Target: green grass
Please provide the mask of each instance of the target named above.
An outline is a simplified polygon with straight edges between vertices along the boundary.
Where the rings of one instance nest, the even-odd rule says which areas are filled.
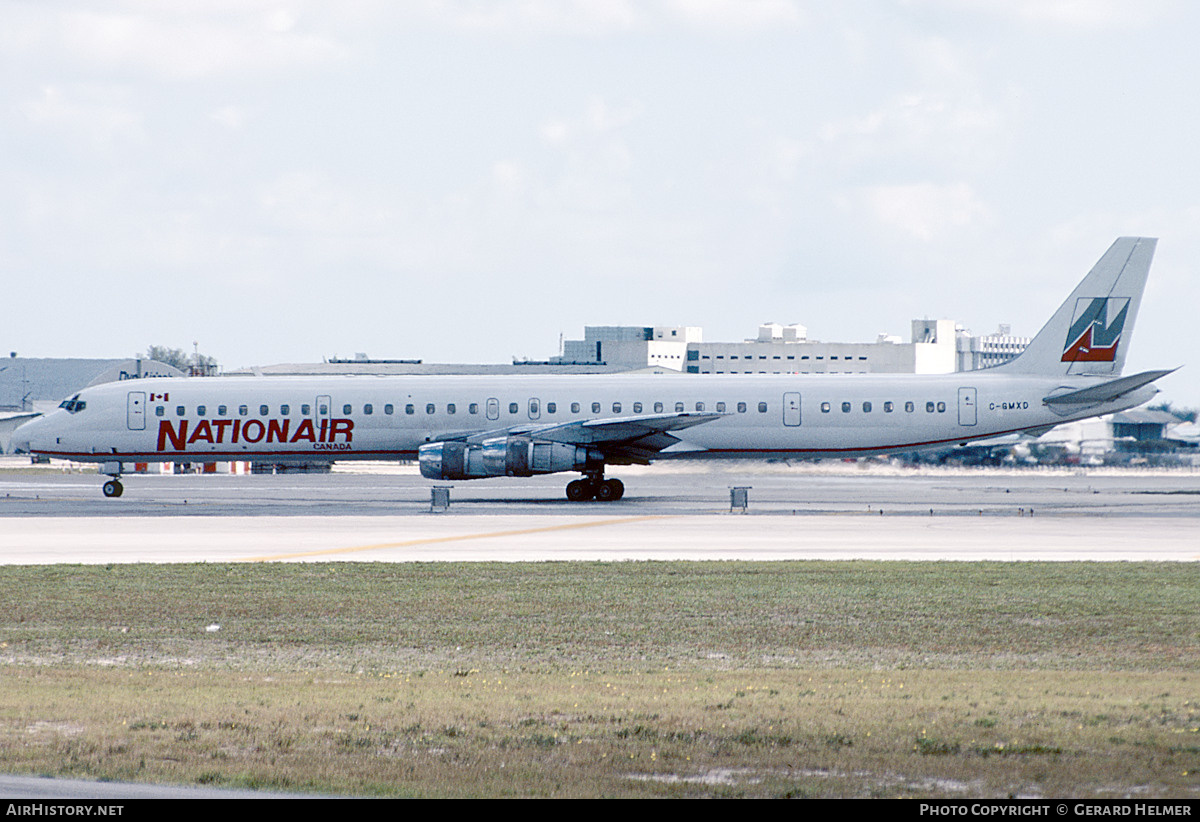
[[[678,563],[144,565],[0,567],[0,769],[17,772],[380,795],[449,796],[1105,796],[1195,796],[1200,787],[1200,592],[1195,565],[1139,563]]]

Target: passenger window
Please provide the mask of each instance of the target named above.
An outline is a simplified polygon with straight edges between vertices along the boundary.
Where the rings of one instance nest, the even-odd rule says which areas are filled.
[[[591,407],[592,413],[600,413],[601,407],[600,402],[592,402]]]
[[[841,409],[843,413],[849,413],[851,410],[851,402],[841,402]]]
[[[456,414],[456,404],[452,403],[448,403],[446,408],[447,414]]]
[[[822,413],[829,413],[831,410],[831,404],[828,402],[821,402],[821,409]]]
[[[632,409],[634,413],[642,413],[643,407],[641,402],[635,402]]]
[[[705,405],[702,401],[698,401],[695,405],[695,410],[698,412],[703,412],[705,409]]]
[[[352,413],[352,406],[349,404],[344,404],[343,409],[343,414],[349,417]]]
[[[546,406],[546,410],[548,414],[555,414],[557,409],[555,402],[548,402]]]
[[[768,404],[765,402],[758,402],[758,411],[761,413],[766,413],[768,410]]]
[[[157,406],[155,410],[155,415],[159,417],[164,416],[165,412],[165,408],[162,406]]]
[[[716,412],[721,413],[725,413],[726,409],[726,404],[723,402],[717,402],[715,408]]]
[[[926,402],[926,413],[930,413],[934,412],[935,406],[934,402]]]
[[[914,412],[915,408],[914,403],[908,400],[905,404],[905,410],[908,414]]]
[[[946,410],[946,406],[945,402],[937,402],[937,409],[938,413],[944,413]]]
[[[679,413],[684,411],[684,402],[675,402],[675,412]]]
[[[436,405],[432,403],[428,403],[425,410],[427,415],[432,415],[436,413]]]
[[[737,409],[738,413],[745,413],[747,410],[747,404],[744,402],[737,402]]]
[[[893,411],[894,405],[892,401],[888,401],[884,403],[883,409],[885,413],[890,413]]]
[[[514,402],[509,404],[509,414],[517,414],[519,411],[519,404]]]
[[[281,416],[288,416],[290,413],[290,405],[285,404],[280,406],[280,412]]]
[[[662,402],[655,402],[653,407],[655,412],[659,413],[663,412],[664,407]]]
[[[176,406],[176,415],[181,417],[185,415],[186,411],[184,406]]]
[[[385,404],[384,409],[384,415],[392,415],[394,412],[394,408],[393,404]]]
[[[260,406],[260,410],[259,412],[260,416],[269,416],[269,407],[265,404]]]
[[[200,404],[197,408],[197,416],[206,416],[206,406]]]
[[[475,415],[479,413],[479,407],[478,403],[470,403],[468,408],[469,414]]]
[[[368,403],[363,405],[363,411],[364,415],[373,415],[373,404]]]
[[[302,404],[301,409],[301,415],[308,416],[311,412],[311,406],[308,404]]]
[[[580,413],[581,409],[580,403],[576,402],[572,402],[570,407],[571,409],[571,413],[576,414]]]
[[[870,413],[872,410],[872,403],[868,401],[862,403],[862,409],[864,413]]]
[[[248,405],[241,405],[238,410],[239,416],[246,416],[248,413]],[[324,407],[322,411],[324,414]]]
[[[227,410],[227,406],[223,405],[219,405],[217,411],[218,416],[222,417],[226,416],[228,412]]]
[[[415,405],[410,403],[411,404],[406,404],[405,408],[405,412],[407,415],[411,415],[415,414]]]
[[[613,413],[620,413],[622,408],[621,403],[617,402],[613,402],[612,409]]]

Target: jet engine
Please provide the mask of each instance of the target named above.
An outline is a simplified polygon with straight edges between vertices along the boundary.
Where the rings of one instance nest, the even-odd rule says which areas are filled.
[[[524,436],[506,436],[487,440],[479,444],[456,441],[435,442],[421,446],[418,451],[421,474],[427,478],[440,480],[463,479],[504,476],[528,476],[566,471],[584,471],[589,464],[603,463],[599,453],[582,446],[554,442],[538,441]]]

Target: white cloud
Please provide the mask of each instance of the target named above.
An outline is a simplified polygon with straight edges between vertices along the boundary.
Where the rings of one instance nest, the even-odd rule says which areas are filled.
[[[69,66],[88,71],[105,70],[148,71],[161,77],[184,78],[234,75],[323,63],[347,56],[343,45],[327,35],[307,32],[291,13],[277,9],[265,9],[252,3],[227,5],[149,4],[128,2],[94,6],[65,4],[46,7],[39,5],[13,17],[11,30],[0,38],[6,51],[55,60],[61,70]]]
[[[213,120],[228,129],[233,131],[240,130],[244,125],[246,121],[246,112],[240,107],[231,105],[222,107],[212,112],[210,116]]]
[[[1166,10],[1181,5],[1177,0],[909,0],[915,5],[927,5],[942,6],[955,13],[973,10],[998,17],[1015,19],[1021,22],[1036,25],[1049,24],[1071,28],[1089,29],[1146,26],[1157,20]]]
[[[369,9],[367,16],[386,16],[396,21],[419,22],[463,30],[525,37],[552,34],[590,35],[599,36],[623,32],[674,29],[681,25],[717,33],[754,31],[795,26],[806,19],[797,0],[481,0],[408,0],[402,4],[360,3],[358,7]]]
[[[639,114],[639,110],[637,106],[615,107],[599,98],[593,98],[587,102],[583,112],[572,117],[555,116],[547,120],[539,130],[543,140],[550,145],[559,146],[582,139],[594,139],[619,130],[635,121]]]
[[[737,31],[794,26],[803,22],[804,18],[797,3],[790,0],[665,0],[665,10],[671,15],[688,23],[716,31]]]
[[[827,123],[819,130],[822,141],[847,158],[857,161],[904,155],[934,159],[941,164],[948,160],[967,161],[974,165],[1002,138],[1007,120],[1003,111],[973,94],[952,95],[935,92],[919,92],[898,95],[881,107],[855,118]]]
[[[323,235],[344,237],[386,236],[399,221],[395,206],[379,200],[370,191],[350,188],[323,175],[304,172],[292,172],[280,176],[258,190],[257,201],[260,215],[281,230],[301,236]]]
[[[466,29],[524,35],[550,32],[584,34],[602,34],[636,28],[645,20],[642,5],[622,0],[511,0],[507,2],[464,2],[460,0],[428,0],[402,9],[399,13]]]
[[[27,121],[38,127],[52,129],[83,140],[97,148],[106,148],[117,142],[142,143],[145,139],[142,115],[129,103],[127,94],[120,90],[104,86],[88,84],[71,86],[49,85],[41,88],[37,96],[24,102],[19,108]]]
[[[887,185],[870,187],[843,201],[843,205],[857,205],[866,209],[881,224],[919,241],[928,242],[941,238],[948,230],[959,229],[989,216],[989,210],[966,183],[939,184],[923,182],[909,185]]]

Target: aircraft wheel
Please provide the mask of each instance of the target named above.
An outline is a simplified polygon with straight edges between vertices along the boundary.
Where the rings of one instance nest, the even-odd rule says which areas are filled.
[[[102,489],[105,496],[111,498],[121,497],[123,490],[123,486],[118,479],[111,479],[103,484]]]
[[[569,482],[566,488],[566,495],[569,500],[574,502],[591,500],[595,494],[595,489],[591,483],[582,479]]]
[[[598,501],[615,501],[619,499],[623,496],[624,487],[620,480],[615,479],[611,479],[596,483],[595,496]]]

